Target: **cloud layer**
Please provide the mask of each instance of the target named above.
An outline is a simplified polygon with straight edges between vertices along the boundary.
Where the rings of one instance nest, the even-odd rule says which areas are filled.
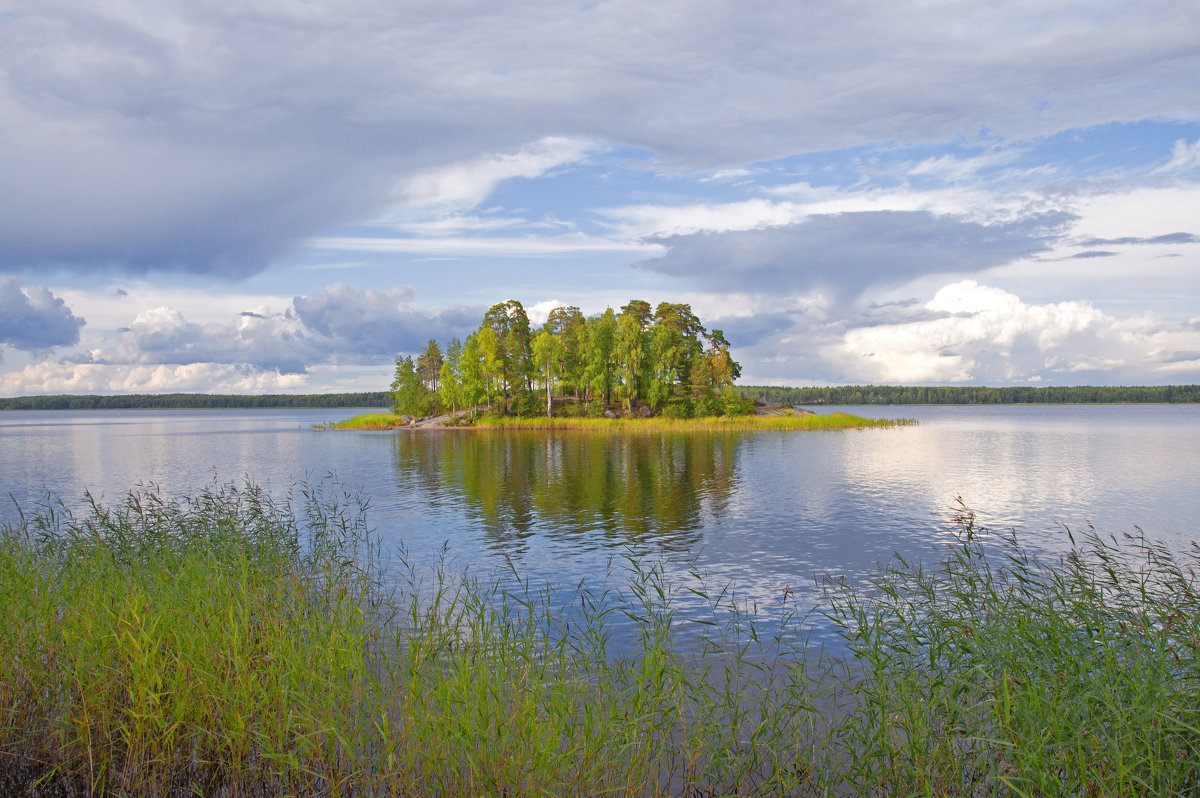
[[[387,212],[400,196],[406,202],[472,203],[503,177],[537,174],[578,157],[591,143],[642,148],[673,169],[741,167],[756,161],[879,141],[916,142],[975,136],[983,127],[1000,136],[1026,138],[1107,122],[1169,116],[1200,107],[1200,52],[1194,47],[1200,7],[1159,0],[1132,5],[1116,0],[997,7],[991,3],[867,5],[763,3],[752,14],[730,0],[702,5],[676,0],[646,6],[625,0],[575,5],[537,1],[404,6],[365,0],[335,6],[262,2],[236,5],[174,1],[159,3],[18,3],[0,26],[0,163],[8,189],[0,199],[0,269],[96,267],[241,275],[256,272],[311,235]],[[1193,164],[1196,149],[1184,142],[1173,157],[1174,170]]]
[[[1045,251],[1073,217],[1063,213],[1038,214],[1010,222],[988,224],[922,211],[879,211],[818,215],[798,223],[755,230],[675,236],[662,241],[671,249],[666,256],[640,263],[639,268],[667,275],[699,280],[714,290],[778,292],[827,291],[838,300],[852,299],[873,283],[902,283],[920,275],[943,273],[973,273]]]

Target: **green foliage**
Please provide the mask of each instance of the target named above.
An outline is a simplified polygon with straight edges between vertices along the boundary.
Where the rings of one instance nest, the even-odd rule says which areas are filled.
[[[452,340],[444,356],[436,341],[430,340],[412,368],[425,392],[436,397],[435,403],[415,385],[403,358],[397,361],[396,409],[421,416],[439,407],[450,411],[487,405],[488,411],[525,417],[531,414],[525,394],[540,386],[544,411],[548,416],[554,412],[555,398],[573,394],[593,415],[602,415],[615,398],[630,414],[643,405],[657,410],[673,402],[675,417],[684,411],[715,415],[744,412],[744,405],[729,396],[729,389],[741,370],[729,355],[729,345],[720,329],[708,333],[687,304],[660,303],[654,311],[644,300],[630,300],[617,315],[611,308],[589,319],[575,306],[552,308],[542,329],[534,334],[523,306],[515,299],[491,306],[479,326],[460,347]]]
[[[540,332],[533,341],[534,362],[540,372],[544,387],[546,398],[546,416],[552,415],[552,408],[553,388],[556,380],[563,370],[566,353],[566,347],[563,341],[549,326]]]
[[[439,369],[438,385],[437,390],[440,406],[453,412],[467,405],[467,399],[464,385],[462,368],[463,346],[457,338],[453,338],[448,346],[446,354]]]
[[[616,379],[616,365],[614,353],[618,323],[612,308],[607,308],[605,312],[594,318],[588,326],[587,360],[584,374],[591,401],[605,405],[611,400],[612,389]],[[604,408],[600,407],[596,415],[602,414]]]
[[[515,397],[511,403],[509,412],[513,415],[520,418],[529,418],[544,415],[545,406],[541,402],[537,392],[521,390]]]
[[[697,414],[693,405],[692,401],[681,397],[670,400],[662,410],[662,417],[669,419],[685,419],[690,418]],[[712,408],[708,408],[710,412],[702,412],[706,408],[700,407],[701,411],[698,415],[703,415],[712,416],[717,415]]]
[[[720,415],[731,416],[741,416],[748,415],[754,412],[754,401],[745,397],[731,386],[726,386],[720,390],[718,399]]]
[[[440,348],[436,340],[431,339],[427,341],[426,350],[420,355],[416,363],[416,370],[425,388],[432,393],[437,393],[443,361],[443,356]]]
[[[428,389],[417,370],[411,357],[397,357],[395,363],[395,372],[392,384],[393,413],[415,416],[425,416],[435,411],[437,406],[437,394]]]

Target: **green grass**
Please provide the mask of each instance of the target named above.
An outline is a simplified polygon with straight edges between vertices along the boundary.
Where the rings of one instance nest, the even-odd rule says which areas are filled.
[[[389,577],[357,496],[307,489],[278,502],[254,487],[224,486],[175,502],[141,490],[111,508],[94,503],[77,517],[51,504],[0,534],[0,794],[92,795],[977,795],[1189,795],[1200,791],[1200,599],[1194,571],[1200,552],[1180,557],[1141,538],[1105,539],[1091,533],[1067,558],[1042,563],[1013,539],[990,536],[967,514],[940,564],[929,568],[897,561],[866,588],[829,583],[826,613],[842,634],[844,652],[816,658],[804,649],[800,615],[784,622],[802,634],[770,636],[743,612],[731,593],[706,589],[700,576],[631,553],[614,570],[609,588],[582,585],[567,598],[519,579],[471,581],[439,563],[405,564]],[[684,618],[676,607],[682,593],[706,599],[709,611]],[[702,630],[704,641],[681,648],[680,628]],[[614,645],[617,619],[632,642]]]
[[[319,429],[330,430],[386,430],[405,426],[406,423],[399,414],[375,412],[371,413],[361,414],[345,421],[327,423],[319,426]]]
[[[915,424],[912,420],[867,419],[842,412],[814,414],[771,416],[744,415],[678,419],[660,417],[642,418],[638,417],[602,418],[552,418],[542,417],[524,418],[485,416],[473,423],[476,428],[505,429],[572,429],[602,431],[634,431],[657,432],[743,430],[816,430],[857,429]]]
[[[825,430],[899,426],[918,423],[910,419],[868,419],[838,411],[834,413],[769,416],[730,416],[678,419],[660,417],[581,418],[577,417],[513,417],[485,415],[470,420],[463,426],[480,429],[568,429],[598,431],[631,431],[654,432],[742,430]],[[333,422],[317,427],[326,430],[384,430],[404,427],[405,423],[400,415],[379,412],[363,414],[341,422]]]

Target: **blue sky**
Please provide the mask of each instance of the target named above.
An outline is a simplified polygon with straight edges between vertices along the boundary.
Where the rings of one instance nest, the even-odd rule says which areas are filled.
[[[689,303],[708,326],[725,329],[748,384],[1156,384],[1200,382],[1200,27],[1200,5],[1175,2],[773,2],[413,3],[270,0],[243,3],[106,0],[89,4],[17,1],[0,7],[0,395],[142,391],[305,392],[382,389],[390,380],[393,356],[470,331],[489,305],[515,297],[538,319],[558,303],[596,313],[634,298]]]

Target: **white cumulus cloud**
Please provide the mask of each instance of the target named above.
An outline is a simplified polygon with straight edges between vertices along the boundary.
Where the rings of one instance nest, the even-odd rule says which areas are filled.
[[[966,280],[945,286],[924,306],[927,311],[943,315],[938,318],[849,329],[840,342],[828,349],[826,359],[844,365],[844,372],[853,378],[873,382],[916,383],[970,381],[997,384],[1055,379],[1058,383],[1066,376],[1103,372],[1120,376],[1123,370],[1140,370],[1144,377],[1147,367],[1163,375],[1181,372],[1180,365],[1200,354],[1200,332],[1141,320],[1119,320],[1080,300],[1032,305],[1005,291]]]

